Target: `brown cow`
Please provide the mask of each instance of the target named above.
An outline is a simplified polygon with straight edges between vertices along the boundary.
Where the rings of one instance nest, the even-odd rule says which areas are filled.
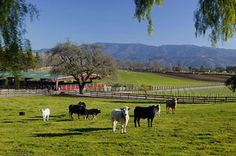
[[[168,114],[171,107],[172,110],[172,114],[176,113],[175,112],[175,111],[177,104],[177,98],[174,98],[170,100],[166,100],[166,111]]]

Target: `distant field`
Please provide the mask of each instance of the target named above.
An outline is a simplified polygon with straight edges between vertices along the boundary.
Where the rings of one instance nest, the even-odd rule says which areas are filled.
[[[141,128],[134,128],[133,119],[133,113],[134,107],[138,105],[145,106],[156,103],[153,101],[118,100],[106,99],[94,99],[55,97],[16,97],[14,98],[0,98],[0,135],[0,155],[45,155],[49,156],[74,155],[182,155],[236,155],[236,103],[228,104],[206,104],[202,105],[198,104],[191,105],[185,104],[178,104],[176,114],[166,114],[163,105],[161,106],[162,110],[161,116],[155,119],[152,128],[147,128],[147,120],[141,120]],[[112,133],[111,126],[110,113],[112,109],[121,107],[125,105],[131,107],[130,114],[131,117],[128,126],[128,134],[119,134],[119,125],[116,133]],[[76,115],[74,121],[69,120],[68,111],[68,104],[80,102],[84,100],[89,108],[98,108],[102,110],[102,114],[99,114],[96,120],[88,120],[76,119]],[[39,110],[48,106],[51,110],[51,118],[49,122],[43,122]],[[26,111],[26,116],[18,116],[18,111]]]
[[[215,97],[224,96],[236,96],[236,92],[233,92],[226,87],[221,87],[223,88],[214,88],[204,89],[188,90],[189,89],[182,90],[168,91],[152,92],[147,92],[150,94],[167,95],[184,96],[211,96]]]
[[[120,70],[118,70],[118,76],[117,80],[111,81],[107,81],[107,83],[113,83],[128,84],[141,85],[143,84],[148,85],[161,87],[162,86],[193,86],[210,84],[210,82],[206,82],[202,81],[193,80],[185,78],[175,78],[167,76],[160,75],[155,73],[151,73],[135,72]]]

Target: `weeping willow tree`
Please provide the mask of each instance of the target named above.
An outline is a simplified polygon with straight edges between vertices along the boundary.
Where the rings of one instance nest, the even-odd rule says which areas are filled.
[[[136,6],[135,15],[135,16],[138,20],[140,22],[145,19],[147,20],[148,24],[148,33],[151,35],[153,33],[154,29],[152,22],[151,13],[151,11],[154,5],[158,5],[158,6],[162,5],[163,1],[164,0],[134,0]]]
[[[19,71],[22,64],[20,63],[23,55],[21,54],[23,53],[24,41],[23,36],[26,32],[25,25],[25,21],[27,17],[30,17],[31,21],[34,17],[38,17],[38,12],[35,6],[30,3],[26,2],[26,0],[0,0],[0,47],[2,56],[0,58],[0,64],[4,64],[4,68],[3,65],[1,70],[12,71]]]
[[[1,53],[0,62],[0,70],[3,71],[10,71],[14,74],[16,87],[18,87],[20,76],[19,71],[22,70],[24,63],[22,63],[25,58],[25,55],[23,54],[23,50],[25,46],[23,36],[26,32],[25,27],[25,21],[28,16],[32,19],[38,16],[38,12],[35,6],[30,3],[26,2],[26,0],[0,0],[0,55]]]
[[[196,33],[196,37],[204,35],[209,33],[209,37],[213,46],[215,46],[219,40],[220,41],[225,42],[232,38],[235,34],[236,27],[235,22],[236,24],[236,0],[199,0],[198,5],[194,13],[195,24]],[[148,24],[148,33],[150,34],[154,31],[153,27],[151,15],[151,11],[155,5],[160,6],[158,5],[162,5],[164,0],[134,0],[136,6],[135,15],[135,17],[139,20],[137,21],[147,20]]]

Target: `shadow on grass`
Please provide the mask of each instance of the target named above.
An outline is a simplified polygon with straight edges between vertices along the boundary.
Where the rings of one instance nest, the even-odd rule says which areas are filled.
[[[5,120],[7,121],[3,121],[0,123],[13,123],[13,121]]]
[[[60,133],[43,133],[33,134],[33,137],[60,137],[69,136],[78,135],[82,135],[82,134],[87,132],[98,131],[110,130],[113,128],[78,128],[74,129],[65,129],[70,132]]]
[[[65,133],[43,133],[35,134],[32,136],[37,137],[60,137],[69,136],[78,135],[82,135],[82,133],[73,133],[67,132]]]
[[[69,131],[74,131],[83,133],[87,132],[100,131],[110,130],[113,128],[77,128],[75,129],[66,129]]]

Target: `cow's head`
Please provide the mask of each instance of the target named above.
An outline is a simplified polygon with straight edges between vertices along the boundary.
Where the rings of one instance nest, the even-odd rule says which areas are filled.
[[[129,112],[127,112],[131,109],[130,108],[126,106],[123,108],[121,108],[123,114],[122,115],[125,119],[129,117]]]

